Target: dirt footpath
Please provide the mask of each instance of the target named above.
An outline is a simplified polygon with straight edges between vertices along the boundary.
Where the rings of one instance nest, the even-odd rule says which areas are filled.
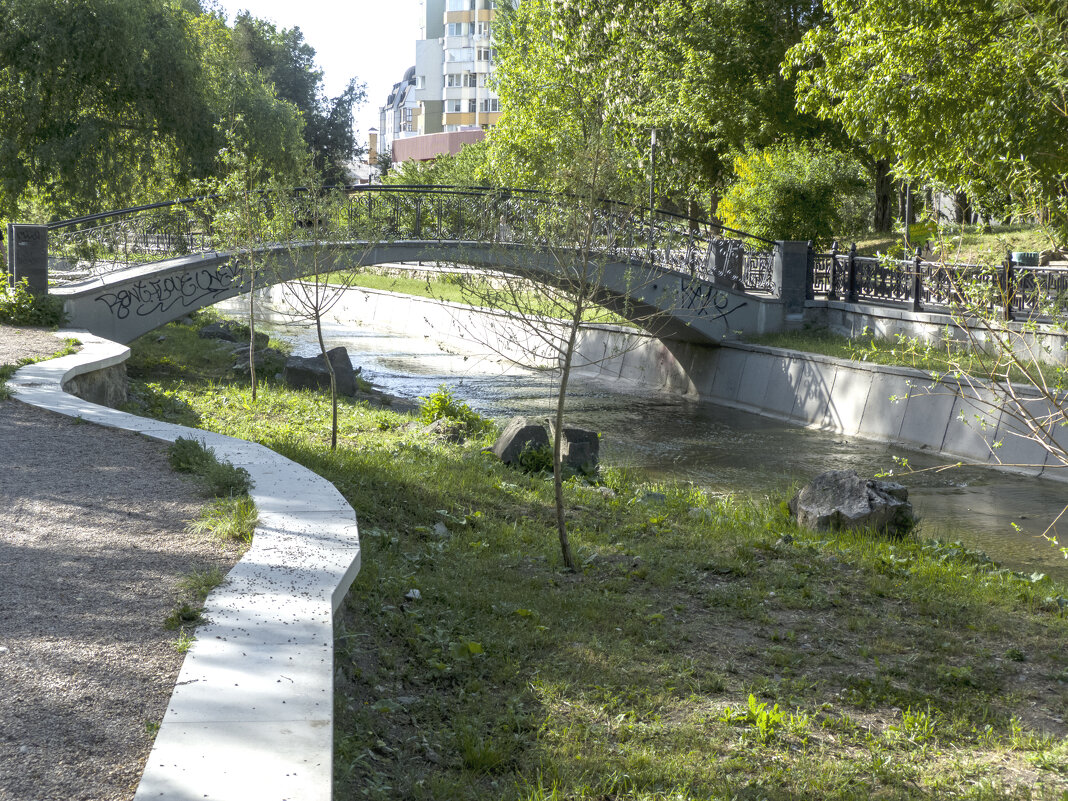
[[[185,533],[186,523],[206,504],[193,485],[168,468],[165,445],[140,436],[98,427],[8,400],[0,402],[0,800],[90,799],[97,801],[132,798],[183,658],[174,646],[176,634],[163,626],[179,595],[177,582],[192,570],[229,569],[239,556],[236,550]],[[21,357],[54,353],[64,343],[49,333],[0,327],[0,364],[11,364]]]

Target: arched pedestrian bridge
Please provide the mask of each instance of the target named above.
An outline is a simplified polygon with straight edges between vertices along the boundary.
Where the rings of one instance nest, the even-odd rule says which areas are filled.
[[[663,338],[715,344],[735,332],[760,333],[782,329],[789,314],[800,313],[804,303],[805,243],[776,243],[671,214],[602,203],[584,216],[586,249],[560,249],[558,230],[579,205],[530,191],[375,185],[346,188],[329,206],[307,193],[294,193],[281,221],[277,206],[258,202],[249,210],[264,231],[288,229],[284,235],[261,234],[242,250],[225,248],[218,198],[196,198],[111,212],[39,226],[10,225],[9,262],[13,276],[63,299],[70,325],[122,343],[198,309],[247,291],[251,280],[241,255],[254,255],[256,286],[299,278],[320,270],[325,238],[313,232],[329,229],[329,257],[337,270],[400,262],[442,262],[517,275],[566,289],[579,264],[590,264],[596,301]]]

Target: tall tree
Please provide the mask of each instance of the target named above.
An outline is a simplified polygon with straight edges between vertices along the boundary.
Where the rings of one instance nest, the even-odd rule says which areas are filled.
[[[151,194],[172,174],[205,174],[213,160],[213,119],[206,101],[200,56],[189,31],[196,14],[173,0],[0,0],[0,197],[0,211],[15,215],[21,198],[30,190],[58,212],[121,206]]]
[[[1050,219],[1062,243],[1068,236],[1068,6],[1059,0],[825,0],[834,20],[813,30],[788,54],[786,69],[797,73],[799,105],[808,111],[841,124],[852,137],[867,143],[874,158],[893,160],[899,174],[967,193],[972,202],[989,213],[1008,210],[1010,197],[1020,212],[1040,211]]]
[[[536,156],[568,137],[581,141],[585,134],[606,123],[617,138],[612,148],[623,157],[617,189],[642,198],[653,170],[650,164],[650,128],[659,129],[655,168],[656,194],[670,207],[675,200],[684,211],[695,211],[683,203],[700,195],[710,207],[729,176],[732,154],[750,146],[765,146],[787,135],[794,139],[840,137],[839,126],[796,111],[792,81],[779,73],[783,53],[824,17],[820,3],[801,0],[527,0],[505,11],[498,26],[499,88],[504,116],[494,139],[507,133],[513,162],[545,163]],[[538,179],[528,170],[512,169],[525,178]]]
[[[304,140],[312,153],[314,166],[329,182],[344,181],[348,175],[348,165],[360,152],[355,133],[354,111],[366,98],[365,87],[352,78],[342,93],[334,98],[326,97],[322,86],[323,74],[315,62],[315,49],[306,43],[299,28],[279,29],[270,22],[256,18],[246,11],[238,15],[234,24],[234,41],[239,61],[245,69],[257,73],[274,87],[278,97],[294,105],[304,117]]]

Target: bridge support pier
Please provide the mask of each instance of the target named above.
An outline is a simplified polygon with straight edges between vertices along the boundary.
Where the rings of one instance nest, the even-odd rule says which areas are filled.
[[[783,304],[786,316],[803,315],[805,307],[808,257],[808,241],[778,241],[773,262],[773,280]]]
[[[48,294],[48,262],[47,255],[48,233],[47,226],[41,225],[9,223],[7,227],[7,279],[10,286],[25,278],[30,292],[36,295]]]

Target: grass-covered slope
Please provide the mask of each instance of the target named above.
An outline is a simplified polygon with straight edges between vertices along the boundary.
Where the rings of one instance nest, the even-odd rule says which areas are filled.
[[[206,344],[189,329],[174,325],[134,345],[137,409],[263,442],[332,480],[356,508],[364,561],[336,630],[336,797],[387,799],[731,799],[1064,798],[1068,785],[1066,625],[1061,588],[1042,578],[1016,576],[957,546],[857,534],[815,534],[796,529],[779,503],[709,495],[692,485],[648,485],[635,473],[607,469],[597,486],[572,481],[566,489],[572,541],[584,569],[580,575],[561,571],[554,530],[551,481],[505,468],[482,452],[488,438],[455,445],[433,439],[414,417],[350,402],[342,405],[340,447],[330,453],[327,396],[264,385],[253,404],[247,384],[226,379],[228,358],[213,365]]]

